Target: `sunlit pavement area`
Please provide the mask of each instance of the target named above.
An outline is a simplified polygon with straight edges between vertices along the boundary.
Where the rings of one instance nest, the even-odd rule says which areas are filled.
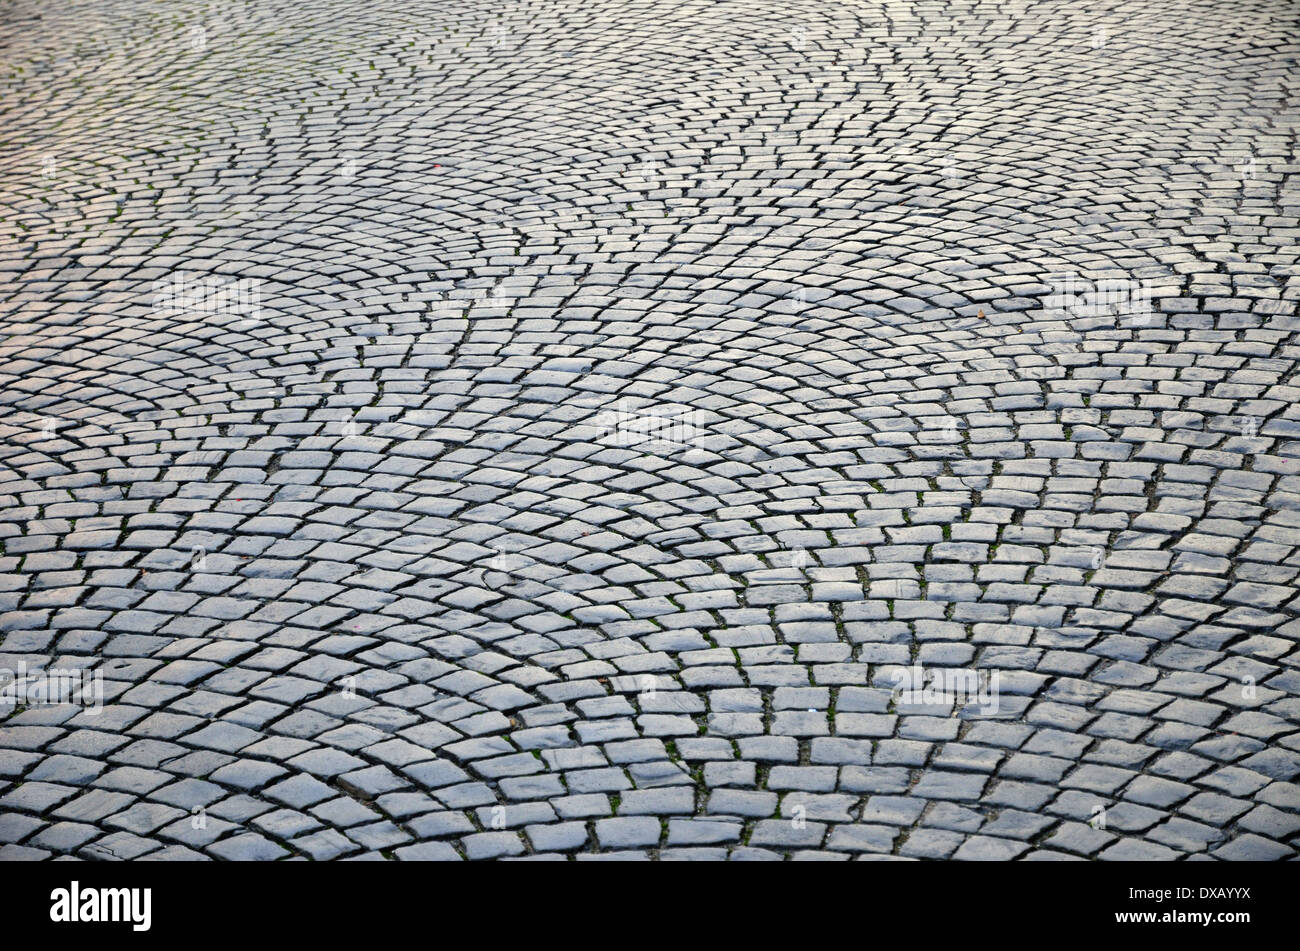
[[[1048,2],[533,0],[529,2],[4,2],[0,17],[0,675],[0,859],[318,859],[650,858],[1275,859],[1294,857],[1300,837],[1300,405],[1297,258],[1300,8],[1288,0]]]

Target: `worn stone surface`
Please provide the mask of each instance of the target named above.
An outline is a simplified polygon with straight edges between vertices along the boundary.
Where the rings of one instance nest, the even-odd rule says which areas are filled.
[[[0,708],[0,859],[480,859],[546,856],[682,858],[1293,858],[1300,835],[1300,421],[1297,332],[1296,9],[1284,0],[1178,4],[690,2],[148,3],[14,1],[3,16],[0,97],[0,668],[102,673],[103,710],[31,702]],[[998,676],[996,702],[892,692],[900,666]]]

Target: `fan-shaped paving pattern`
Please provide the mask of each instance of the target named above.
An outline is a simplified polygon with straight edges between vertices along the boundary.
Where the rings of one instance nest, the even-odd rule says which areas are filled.
[[[1300,472],[1296,324],[1295,10],[1285,3],[940,3],[446,3],[68,3],[55,10],[20,0],[4,16],[4,300],[0,439],[0,666],[102,670],[104,710],[33,704],[0,722],[0,856],[109,858],[922,857],[1276,858],[1294,856],[1299,828]],[[998,712],[958,703],[908,704],[892,693],[894,667],[997,671]],[[1051,277],[1069,272],[1151,288],[1152,315],[1060,308]],[[158,292],[182,272],[222,287],[256,281],[259,314],[169,308]],[[627,419],[670,426],[669,439],[628,437]]]

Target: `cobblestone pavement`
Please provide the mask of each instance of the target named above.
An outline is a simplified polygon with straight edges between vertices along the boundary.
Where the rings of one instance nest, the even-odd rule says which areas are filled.
[[[338,858],[1287,858],[1300,845],[1300,388],[1296,331],[1298,11],[1289,0],[1079,3],[544,0],[523,3],[6,1],[1,4],[0,666],[18,677],[0,727],[0,858]],[[86,673],[82,704],[46,704],[57,670]]]

